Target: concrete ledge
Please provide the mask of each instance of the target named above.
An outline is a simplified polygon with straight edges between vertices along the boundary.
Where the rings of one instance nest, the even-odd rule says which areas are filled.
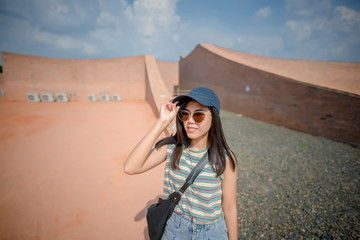
[[[145,66],[146,70],[145,85],[145,99],[151,107],[156,117],[159,117],[160,113],[160,107],[168,101],[172,96],[169,92],[163,81],[156,61],[153,55],[145,55]],[[168,136],[171,134],[172,130],[168,128],[164,133]]]

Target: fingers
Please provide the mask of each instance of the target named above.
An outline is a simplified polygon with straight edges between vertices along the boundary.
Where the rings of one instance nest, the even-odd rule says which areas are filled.
[[[174,103],[172,102],[175,97],[171,98],[170,98],[166,104],[167,109],[170,111],[176,110],[176,107],[178,103],[178,101],[174,102]]]
[[[173,111],[176,110],[176,103],[166,103],[166,107],[169,111]]]
[[[171,102],[176,98],[174,97],[173,97],[169,99],[169,102]]]
[[[177,101],[173,103],[173,100],[177,97],[173,97],[169,99],[168,102],[175,104],[175,105],[179,103],[179,101]]]
[[[177,107],[178,101],[174,102],[174,103],[172,102],[174,98],[169,99],[160,109],[160,112],[163,112],[163,114],[167,114],[168,113],[172,114],[176,113],[177,109]]]

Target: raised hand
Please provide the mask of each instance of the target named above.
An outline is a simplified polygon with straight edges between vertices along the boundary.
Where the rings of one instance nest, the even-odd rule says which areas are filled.
[[[169,125],[173,120],[175,117],[177,113],[177,109],[176,104],[179,102],[176,102],[172,103],[173,98],[172,98],[160,108],[160,114],[159,121],[160,121],[164,124],[165,124]]]

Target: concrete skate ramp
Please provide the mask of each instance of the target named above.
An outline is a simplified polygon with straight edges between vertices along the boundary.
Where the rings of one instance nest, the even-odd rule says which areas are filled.
[[[221,101],[223,109],[242,114],[252,118],[277,124],[316,135],[323,136],[357,145],[360,143],[360,77],[360,63],[344,62],[312,61],[289,60],[269,58],[246,54],[221,48],[208,44],[200,44],[186,57],[181,59],[179,65],[179,87],[184,90],[202,86],[212,88],[218,95]]]
[[[271,73],[291,79],[314,85],[344,92],[352,93],[360,95],[360,63],[354,62],[317,61],[305,60],[297,60],[274,58],[259,56],[240,52],[208,44],[202,44],[202,46],[216,54],[220,55],[227,59],[234,61],[249,67]]]

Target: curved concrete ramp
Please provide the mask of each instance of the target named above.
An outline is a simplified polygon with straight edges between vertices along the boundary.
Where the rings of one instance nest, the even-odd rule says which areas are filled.
[[[257,56],[233,51],[207,44],[199,44],[187,57],[180,59],[179,70],[179,84],[181,89],[190,89],[201,86],[212,88],[218,95],[225,110],[236,112],[257,119],[277,124],[316,135],[323,136],[357,145],[360,144],[360,86],[360,63],[331,62],[276,59]]]
[[[201,46],[214,53],[226,59],[236,62],[245,66],[271,73],[291,79],[318,86],[349,93],[360,95],[360,62],[346,62],[324,61],[300,60],[273,58],[254,55],[240,52],[208,44],[201,44]]]

